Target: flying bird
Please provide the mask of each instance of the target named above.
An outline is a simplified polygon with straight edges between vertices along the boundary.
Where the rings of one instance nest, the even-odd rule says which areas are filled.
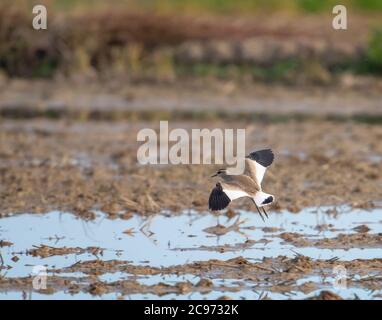
[[[218,177],[222,180],[216,184],[209,197],[209,209],[215,211],[221,210],[227,207],[232,200],[244,197],[249,197],[255,205],[260,216],[264,222],[264,218],[260,210],[260,207],[267,218],[269,217],[264,207],[276,201],[274,195],[269,194],[262,191],[261,183],[263,179],[266,169],[273,163],[274,155],[271,149],[265,149],[252,152],[245,159],[245,169],[243,175],[230,175],[227,169],[220,169],[213,175],[210,177]]]

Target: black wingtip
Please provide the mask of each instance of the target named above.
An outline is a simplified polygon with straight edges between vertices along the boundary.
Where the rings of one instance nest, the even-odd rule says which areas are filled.
[[[215,211],[221,210],[227,207],[231,201],[228,196],[224,193],[220,184],[221,183],[217,183],[215,188],[212,191],[209,198],[209,209]]]
[[[270,149],[262,149],[264,150],[260,150],[250,153],[248,156],[248,158],[255,161],[261,165],[265,167],[267,167],[271,165],[273,163],[274,159],[274,155],[272,150]]]

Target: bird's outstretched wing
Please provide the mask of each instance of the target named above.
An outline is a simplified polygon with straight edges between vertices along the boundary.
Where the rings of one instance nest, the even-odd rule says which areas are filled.
[[[215,187],[212,191],[209,198],[209,209],[214,211],[221,210],[227,207],[231,201],[229,197],[224,192],[220,183],[217,183]]]
[[[260,187],[264,176],[267,167],[268,167],[272,164],[274,159],[274,155],[271,149],[265,149],[263,150],[255,151],[251,153],[246,157],[245,162],[245,174],[249,176],[256,181]]]

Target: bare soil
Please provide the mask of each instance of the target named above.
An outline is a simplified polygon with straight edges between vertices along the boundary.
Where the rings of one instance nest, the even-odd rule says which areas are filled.
[[[136,153],[139,144],[135,141],[138,130],[146,127],[159,128],[159,122],[87,122],[37,119],[33,120],[3,120],[0,129],[1,142],[0,147],[1,160],[0,165],[1,183],[0,194],[1,202],[0,207],[1,215],[26,212],[46,212],[54,209],[72,212],[84,218],[92,219],[94,209],[100,209],[112,216],[134,212],[148,214],[167,209],[176,212],[183,209],[207,210],[207,200],[211,189],[216,182],[209,177],[217,167],[212,165],[164,165],[144,166],[137,164]],[[278,202],[272,207],[276,210],[287,209],[296,213],[303,207],[348,203],[355,207],[372,207],[374,202],[382,198],[381,179],[382,165],[380,160],[382,131],[380,126],[364,124],[315,121],[276,123],[221,122],[216,120],[199,122],[170,122],[171,128],[247,128],[247,151],[269,146],[275,151],[276,160],[265,177],[263,189],[276,195]],[[241,204],[234,204],[232,208],[251,208],[249,201]]]

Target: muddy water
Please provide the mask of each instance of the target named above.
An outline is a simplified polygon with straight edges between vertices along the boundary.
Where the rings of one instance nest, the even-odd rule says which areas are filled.
[[[46,266],[49,276],[74,277],[80,279],[85,276],[82,272],[74,271],[62,272],[65,268],[84,261],[100,259],[104,261],[115,260],[124,261],[137,266],[168,267],[213,259],[224,261],[241,256],[251,262],[261,262],[265,257],[272,258],[280,256],[293,257],[300,255],[314,259],[349,261],[356,259],[375,259],[382,258],[382,250],[379,242],[341,239],[341,235],[368,235],[372,239],[382,232],[382,209],[356,210],[345,206],[334,208],[308,208],[298,214],[286,212],[269,214],[269,219],[264,222],[253,212],[242,211],[237,215],[231,218],[187,211],[177,215],[164,212],[145,220],[138,214],[127,220],[118,219],[110,220],[101,212],[96,212],[97,218],[93,221],[84,221],[69,213],[53,212],[42,215],[23,214],[0,219],[0,240],[11,242],[0,248],[2,257],[4,261],[1,273],[4,279],[34,275],[34,266]],[[232,298],[258,299],[265,296],[274,299],[299,299],[312,296],[323,289],[328,289],[344,298],[374,299],[379,297],[382,290],[371,291],[358,285],[343,287],[333,286],[336,275],[302,274],[295,284],[299,286],[312,281],[316,289],[308,293],[300,291],[283,292],[259,290],[253,282],[240,278],[232,278],[210,277],[214,287],[236,288],[229,292],[213,289],[208,292],[172,293],[162,295],[135,292],[124,298],[138,299],[157,298],[215,299],[225,294]],[[173,285],[185,281],[195,285],[201,280],[200,276],[194,273],[172,274],[136,274],[112,270],[98,275],[98,280],[106,283],[122,280],[134,280],[145,286],[153,286],[159,283]],[[49,294],[34,291],[30,285],[30,290],[11,288],[0,288],[0,299],[16,298],[49,299],[86,299],[90,298],[105,299],[114,299],[120,297],[117,292],[109,292],[99,295],[93,295],[87,292],[68,293],[64,290],[57,289]],[[47,250],[47,254],[42,254],[38,250],[43,245],[53,248],[73,248],[72,252],[59,252]],[[296,241],[295,237],[299,240],[302,236],[305,241]],[[340,237],[341,241],[331,240]]]

